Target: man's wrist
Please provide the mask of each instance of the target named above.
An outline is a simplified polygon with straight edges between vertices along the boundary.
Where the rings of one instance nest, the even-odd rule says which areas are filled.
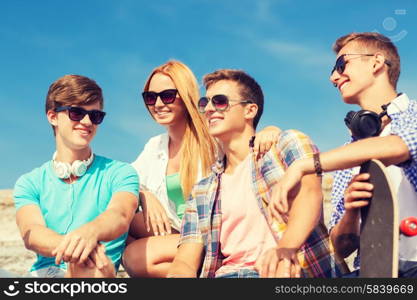
[[[84,226],[79,229],[81,229],[85,232],[87,232],[87,235],[91,238],[93,238],[97,240],[97,243],[100,239],[100,235],[99,237],[101,231],[98,224],[97,225],[95,221],[93,221],[84,225]]]
[[[302,176],[314,173],[314,166],[311,159],[309,158],[304,159],[296,160],[294,163],[294,168],[298,169],[301,173]]]
[[[321,153],[317,152],[313,154],[313,158],[314,172],[315,172],[317,176],[321,177],[323,174],[323,172],[320,159],[320,154]]]

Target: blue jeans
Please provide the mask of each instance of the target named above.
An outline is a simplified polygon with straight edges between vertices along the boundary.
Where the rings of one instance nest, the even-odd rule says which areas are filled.
[[[399,263],[399,268],[398,277],[403,278],[417,278],[417,262],[415,261],[406,261],[400,260]],[[355,278],[360,277],[360,271],[358,270],[353,271],[353,272],[346,274],[343,275],[342,278]]]
[[[400,260],[399,263],[399,277],[406,278],[417,278],[417,262],[415,261],[404,261]]]
[[[255,271],[250,269],[242,269],[235,272],[228,273],[221,275],[215,278],[259,278],[259,274]]]
[[[349,273],[347,273],[341,276],[341,278],[355,278],[359,277],[359,270],[354,270],[356,271],[353,271]]]

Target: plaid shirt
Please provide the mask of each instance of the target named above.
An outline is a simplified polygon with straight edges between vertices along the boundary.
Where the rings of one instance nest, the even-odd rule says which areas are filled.
[[[224,170],[224,160],[220,160],[213,167],[213,171],[210,176],[204,179],[194,186],[193,190],[188,200],[187,207],[183,220],[181,233],[180,244],[189,243],[204,243],[205,255],[201,271],[200,277],[215,277],[215,272],[222,264],[223,257],[220,250],[220,236],[222,216],[221,212],[220,185],[221,175]],[[252,151],[251,165],[253,182],[253,189],[260,209],[266,219],[265,205],[269,203],[271,187],[275,184],[284,173],[286,168],[297,159],[312,157],[313,153],[318,152],[317,148],[306,135],[294,130],[282,132],[276,147],[271,149],[261,160],[257,161]],[[300,250],[302,256],[300,261],[304,276],[315,277],[332,277],[341,275],[345,270],[344,262],[336,262],[334,258],[332,248],[329,242],[327,231],[323,224],[319,224],[314,230]],[[276,240],[279,240],[286,228],[286,224],[279,224],[275,221],[271,228]]]
[[[393,100],[390,106],[388,106],[387,113],[391,120],[391,130],[390,134],[399,136],[405,143],[407,145],[410,152],[410,158],[409,160],[398,165],[398,167],[403,168],[405,174],[417,193],[417,102],[408,98],[406,94],[402,94]],[[333,209],[331,219],[329,225],[329,231],[340,221],[345,211],[344,204],[344,193],[354,175],[353,169],[338,170],[335,175],[332,191],[332,203]],[[359,256],[356,256],[354,262],[354,267],[359,269]],[[354,138],[349,142],[354,142]]]

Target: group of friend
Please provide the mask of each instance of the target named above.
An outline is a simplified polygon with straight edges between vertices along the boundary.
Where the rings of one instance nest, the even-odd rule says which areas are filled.
[[[204,76],[205,96],[200,98],[198,82],[190,69],[180,61],[169,61],[151,72],[143,88],[142,97],[151,117],[166,128],[166,133],[151,138],[135,161],[131,165],[94,154],[90,144],[105,116],[102,90],[93,79],[77,75],[66,75],[55,81],[49,88],[44,111],[55,135],[56,150],[49,161],[19,178],[14,189],[17,223],[26,248],[35,252],[37,258],[30,271],[30,277],[115,277],[121,263],[131,277],[191,277],[214,278],[273,277],[329,277],[358,276],[359,254],[355,259],[354,270],[349,270],[343,259],[358,249],[360,234],[360,208],[367,205],[373,186],[368,182],[369,174],[359,174],[358,166],[371,159],[379,159],[387,166],[398,198],[400,219],[417,215],[417,102],[396,91],[400,70],[400,59],[395,45],[386,37],[378,33],[350,33],[337,39],[333,47],[337,59],[329,80],[339,90],[344,103],[360,105],[361,111],[350,113],[346,119],[352,138],[345,146],[321,153],[309,137],[298,130],[281,130],[273,125],[256,132],[264,107],[263,92],[256,80],[242,70],[222,69]],[[401,237],[399,249],[399,275],[403,277],[417,277],[417,237]],[[333,185],[331,221],[327,228],[323,222],[322,172],[336,171]],[[371,126],[361,118],[373,118]]]

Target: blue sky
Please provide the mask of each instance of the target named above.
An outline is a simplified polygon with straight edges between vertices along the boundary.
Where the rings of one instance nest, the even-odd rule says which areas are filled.
[[[12,188],[18,177],[50,159],[55,148],[53,135],[44,113],[44,102],[49,85],[64,74],[81,74],[95,79],[103,89],[107,115],[93,143],[94,153],[129,162],[133,161],[151,136],[163,132],[164,128],[153,122],[141,101],[140,94],[145,80],[152,69],[170,59],[178,59],[189,65],[200,81],[204,74],[219,68],[236,68],[246,70],[263,86],[266,104],[260,127],[271,124],[286,129],[295,128],[309,134],[323,152],[344,143],[348,136],[343,120],[346,112],[357,107],[350,107],[342,102],[338,93],[328,81],[329,72],[334,62],[331,46],[337,37],[353,31],[377,31],[395,39],[402,61],[402,70],[398,91],[404,91],[412,98],[417,98],[417,53],[416,49],[417,5],[416,1],[355,1],[247,0],[193,0],[117,1],[107,0],[41,1],[5,0],[0,2],[0,114],[0,188]]]

